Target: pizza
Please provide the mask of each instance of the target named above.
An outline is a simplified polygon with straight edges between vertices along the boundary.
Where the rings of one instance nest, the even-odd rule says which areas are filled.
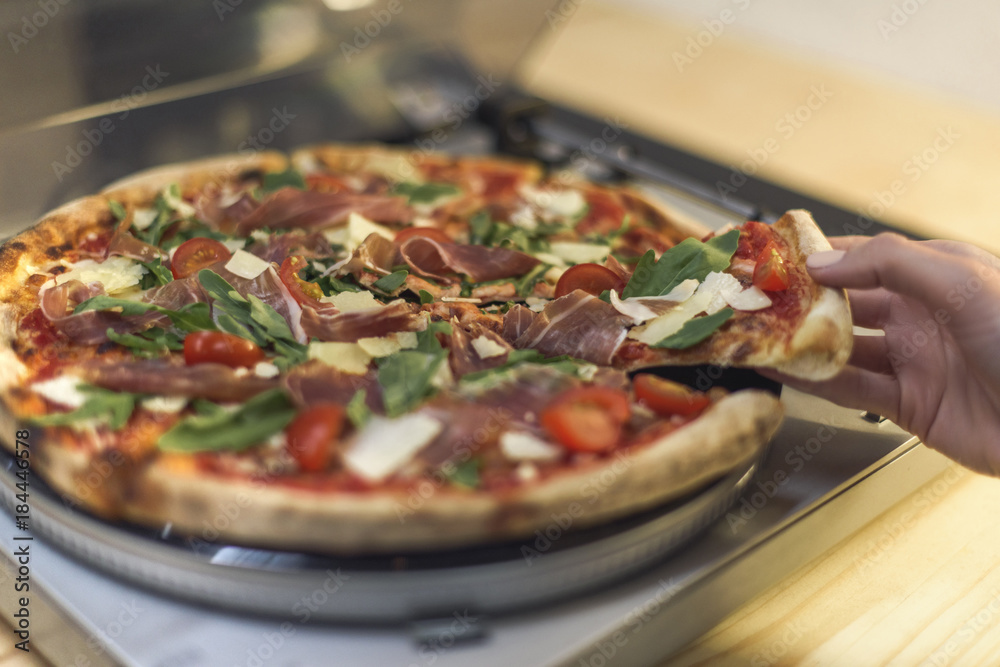
[[[221,157],[145,171],[63,206],[0,246],[0,390],[8,437],[17,425],[33,430],[32,468],[69,504],[108,520],[161,528],[186,538],[338,554],[388,553],[451,548],[525,538],[568,515],[574,528],[598,525],[673,501],[758,458],[781,421],[781,402],[768,391],[688,388],[650,370],[701,364],[772,368],[813,380],[832,376],[847,362],[852,336],[845,294],[815,284],[804,269],[805,256],[830,247],[806,211],[790,211],[773,225],[752,222],[713,232],[672,212],[649,195],[624,185],[592,183],[570,172],[547,172],[535,163],[500,157],[454,157],[376,145],[321,145],[293,151]]]

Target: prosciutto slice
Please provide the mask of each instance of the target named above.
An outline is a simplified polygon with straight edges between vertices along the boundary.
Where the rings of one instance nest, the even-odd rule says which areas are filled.
[[[85,362],[80,366],[83,379],[94,385],[116,391],[193,398],[202,398],[215,401],[244,401],[264,391],[278,386],[279,380],[275,378],[262,378],[244,369],[234,369],[218,363],[204,363],[187,366],[181,362],[154,359],[110,363],[97,361]]]
[[[511,347],[496,334],[491,331],[480,328],[480,330],[468,331],[454,322],[452,326],[452,332],[449,342],[449,363],[453,374],[457,377],[470,373],[496,368],[502,365],[506,362]],[[504,351],[498,354],[482,357],[473,343],[480,336],[502,347]]]
[[[336,226],[346,221],[350,213],[355,212],[374,222],[403,224],[410,221],[412,215],[405,197],[388,196],[383,194],[361,194],[349,192],[329,192],[305,191],[292,188],[283,188],[266,197],[259,207],[237,223],[237,234],[248,235],[251,231],[265,227],[273,229],[294,228],[311,229]]]
[[[287,321],[292,332],[298,342],[305,343],[308,339],[301,322],[302,318],[302,310],[280,278],[274,267],[270,267],[255,278],[249,279],[238,276],[225,268],[225,263],[220,262],[209,267],[227,281],[244,298],[251,294],[270,306]]]
[[[405,241],[400,247],[400,253],[404,261],[417,273],[426,277],[444,281],[453,280],[447,274],[462,274],[468,276],[473,282],[482,282],[522,276],[539,264],[539,260],[527,254],[506,248],[446,243],[423,237],[416,236]]]
[[[89,311],[77,314],[71,312],[78,304],[88,299],[105,294],[103,287],[96,283],[88,285],[76,280],[71,280],[46,289],[41,293],[40,310],[56,329],[77,343],[85,345],[99,344],[108,341],[106,332],[109,327],[117,333],[133,333],[147,328],[160,316],[155,313],[125,318],[119,313],[104,311]]]
[[[425,322],[415,305],[400,301],[395,301],[383,307],[347,312],[320,312],[308,306],[302,309],[301,323],[306,336],[328,342],[355,342],[361,338],[380,337],[393,333],[419,331],[425,328]]]
[[[535,349],[549,357],[565,355],[603,365],[609,365],[615,353],[625,338],[631,319],[621,314],[610,304],[580,290],[575,291],[547,304],[544,310],[537,314],[529,326],[513,342],[514,347],[521,349]]]
[[[536,317],[536,313],[532,311],[527,307],[520,304],[516,304],[508,310],[503,319],[502,337],[509,343],[513,344],[530,326]]]
[[[267,239],[254,242],[248,249],[249,252],[269,262],[273,262],[280,265],[284,259],[292,255],[301,255],[309,259],[329,257],[332,253],[330,244],[320,232],[307,233],[299,231],[292,231],[281,234],[269,236]]]
[[[316,361],[312,361],[292,368],[284,377],[283,384],[292,400],[298,407],[303,408],[330,401],[345,405],[352,399],[358,390],[365,390],[366,404],[373,411],[380,414],[384,412],[381,387],[377,380],[377,371],[371,370],[364,375],[360,375],[345,373],[329,365]]]

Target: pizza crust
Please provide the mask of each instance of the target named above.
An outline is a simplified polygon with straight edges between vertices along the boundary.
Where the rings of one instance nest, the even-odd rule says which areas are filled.
[[[148,205],[163,188],[175,183],[183,190],[189,188],[200,188],[213,183],[220,185],[253,171],[282,171],[288,168],[288,159],[283,154],[273,151],[237,153],[160,166],[132,174],[107,185],[100,193],[108,198],[138,206]]]
[[[697,419],[654,443],[612,456],[600,462],[561,472],[541,483],[527,484],[509,493],[497,494],[441,488],[430,476],[414,484],[412,492],[313,492],[289,487],[278,479],[230,479],[208,476],[175,457],[161,457],[142,470],[121,466],[100,486],[101,494],[88,487],[88,508],[104,516],[127,520],[157,529],[170,525],[173,533],[204,541],[337,554],[380,553],[435,550],[527,538],[552,524],[555,516],[570,516],[574,529],[595,525],[678,499],[724,474],[759,457],[782,420],[782,408],[778,399],[765,391],[747,390],[724,397]],[[67,450],[47,459],[44,473],[51,485],[67,497],[79,496],[81,481],[96,473],[91,458]]]

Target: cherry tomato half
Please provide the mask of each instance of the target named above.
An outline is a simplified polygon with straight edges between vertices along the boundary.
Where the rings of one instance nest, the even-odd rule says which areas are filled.
[[[221,261],[226,261],[231,258],[231,253],[222,243],[216,240],[202,237],[196,237],[184,242],[175,250],[171,260],[171,270],[175,279],[181,279],[195,274],[199,271]]]
[[[787,289],[789,284],[788,270],[775,242],[770,240],[757,258],[753,276],[753,282],[759,289],[767,291],[779,291]]]
[[[635,377],[633,385],[637,399],[646,405],[660,416],[680,415],[685,416],[696,414],[705,409],[712,402],[708,395],[672,381],[650,374],[640,374]]]
[[[612,449],[619,442],[623,425],[630,418],[630,408],[627,394],[621,390],[602,386],[584,386],[568,390],[550,402],[540,414],[540,423],[551,437],[568,449],[584,452],[598,452]]]
[[[306,281],[299,277],[299,271],[306,267],[307,262],[303,256],[299,255],[288,256],[283,262],[279,271],[279,277],[297,303],[301,305],[309,305],[318,309],[322,306],[320,299],[325,295],[317,283]]]
[[[304,472],[319,472],[327,468],[332,457],[334,443],[338,439],[343,428],[345,415],[344,410],[340,405],[333,403],[320,403],[304,410],[285,429],[288,451]]]
[[[197,331],[188,334],[184,341],[184,357],[187,365],[212,362],[235,368],[242,367],[252,367],[265,358],[263,350],[253,342],[227,332],[211,331]]]
[[[408,227],[397,232],[394,240],[397,245],[401,245],[411,238],[418,237],[427,238],[434,241],[444,243],[454,243],[454,240],[450,237],[442,230],[432,227]]]
[[[606,290],[613,290],[619,293],[624,289],[626,283],[622,278],[609,269],[601,265],[592,263],[583,263],[572,266],[561,275],[556,285],[554,297],[559,298],[579,289],[597,297]]]

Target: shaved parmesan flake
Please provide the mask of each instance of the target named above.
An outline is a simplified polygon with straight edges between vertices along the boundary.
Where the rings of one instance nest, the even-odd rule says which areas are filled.
[[[185,201],[182,197],[176,196],[172,188],[169,187],[162,190],[161,194],[164,202],[180,216],[183,218],[188,218],[196,215],[196,210],[192,205]]]
[[[729,298],[739,294],[743,288],[739,281],[729,273],[713,272],[708,274],[702,284],[698,289],[699,292],[708,292],[712,294],[712,298],[705,310],[708,315],[716,313],[726,306]]]
[[[272,378],[278,376],[280,372],[279,368],[274,363],[266,361],[262,361],[255,364],[253,371],[256,376],[263,378]]]
[[[364,241],[372,233],[378,234],[390,240],[394,239],[395,235],[393,231],[366,218],[359,214],[351,212],[346,225],[336,228],[323,231],[323,235],[330,243],[344,246],[349,253],[353,253]]]
[[[542,312],[550,301],[537,297],[526,297],[525,303],[531,312]]]
[[[252,280],[258,277],[272,265],[269,262],[250,253],[241,249],[237,249],[224,267],[232,273],[240,277],[248,280]]]
[[[331,303],[341,312],[363,311],[382,307],[381,303],[375,299],[374,295],[370,292],[366,291],[354,292],[347,291],[323,297],[320,300],[324,302]]]
[[[188,401],[187,397],[154,396],[141,401],[141,406],[149,411],[162,413],[173,414],[179,412],[185,407]]]
[[[316,359],[345,373],[358,375],[362,375],[367,372],[372,356],[357,343],[343,342],[328,342],[314,341],[308,344],[307,353],[308,359]]]
[[[138,208],[134,210],[132,222],[132,228],[142,231],[147,229],[155,220],[158,214],[157,210],[146,208]]]
[[[122,256],[112,256],[99,263],[91,259],[85,259],[67,266],[69,270],[55,277],[55,285],[59,285],[71,280],[77,280],[85,284],[96,282],[102,284],[106,293],[112,294],[139,284],[142,277],[146,270],[140,263]]]
[[[379,358],[388,356],[404,349],[411,349],[417,347],[417,337],[415,332],[398,332],[382,337],[372,337],[362,338],[357,341],[358,345],[373,358]]]
[[[631,318],[635,324],[640,324],[656,317],[656,313],[646,306],[639,302],[638,298],[629,298],[622,301],[615,290],[610,290],[609,295],[610,302],[613,307],[624,315]]]
[[[379,416],[373,416],[344,453],[343,458],[345,466],[352,472],[370,482],[379,482],[399,471],[424,447],[432,441],[441,431],[443,426],[441,422],[426,415],[417,413],[403,416],[396,419],[389,419]]]
[[[79,391],[78,387],[82,382],[80,378],[72,375],[63,375],[48,380],[32,383],[31,389],[52,403],[75,409],[81,407],[87,400],[86,395]]]
[[[666,295],[651,297],[631,297],[623,300],[612,290],[610,294],[610,303],[622,314],[632,318],[636,325],[657,317],[657,313],[646,304],[660,301],[668,303],[682,303],[691,297],[699,287],[698,281],[694,279],[687,279],[679,284]]]
[[[508,348],[498,343],[485,335],[481,335],[470,342],[477,355],[482,359],[486,359],[500,356],[508,352]]]
[[[604,261],[610,253],[610,245],[554,241],[550,243],[549,253],[565,261],[573,264],[588,263],[599,263]]]
[[[238,239],[234,239],[220,240],[220,241],[227,249],[231,253],[235,253],[243,249],[246,244],[246,239],[236,238]]]
[[[699,289],[695,294],[674,308],[641,326],[635,327],[629,331],[628,337],[638,340],[649,345],[653,345],[680,330],[685,323],[701,313],[706,311],[716,294],[708,290]]]
[[[440,302],[451,303],[464,303],[477,304],[481,303],[482,299],[478,298],[468,297],[451,297],[445,296],[440,298]]]
[[[500,447],[505,457],[511,460],[554,460],[560,457],[563,451],[560,447],[547,442],[528,432],[509,431],[501,434],[499,441]]]
[[[575,190],[546,190],[526,186],[520,189],[521,196],[551,216],[568,217],[575,216],[583,212],[586,202],[582,194]]]
[[[757,286],[752,286],[737,294],[727,297],[727,303],[736,310],[747,311],[752,311],[767,308],[772,305],[771,299],[761,290]]]

